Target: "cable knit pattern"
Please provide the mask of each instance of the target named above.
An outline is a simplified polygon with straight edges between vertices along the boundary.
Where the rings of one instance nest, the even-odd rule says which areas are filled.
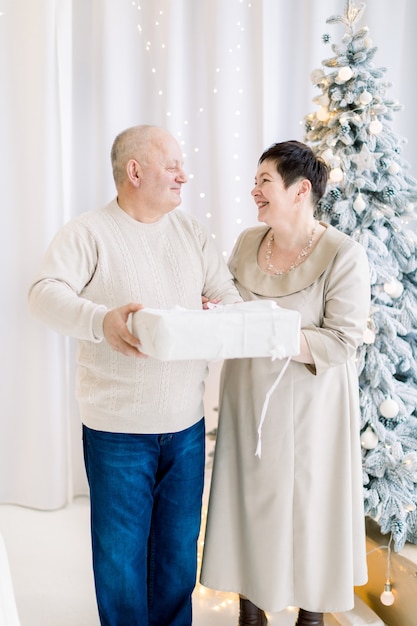
[[[240,300],[227,267],[209,235],[195,218],[178,209],[149,224],[136,221],[118,207],[114,200],[104,208],[81,215],[64,226],[49,246],[38,274],[30,290],[29,301],[32,314],[55,330],[78,339],[77,397],[80,405],[82,421],[90,428],[107,431],[133,433],[158,433],[179,431],[196,423],[203,415],[204,379],[207,373],[207,363],[203,361],[162,362],[151,358],[137,359],[114,352],[103,338],[102,321],[107,311],[131,302],[137,302],[153,308],[167,309],[177,305],[187,308],[201,308],[201,295],[219,299],[226,304]]]

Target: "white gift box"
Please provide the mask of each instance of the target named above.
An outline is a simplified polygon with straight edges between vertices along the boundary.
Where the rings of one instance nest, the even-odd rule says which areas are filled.
[[[217,360],[250,357],[263,357],[282,358],[299,354],[300,314],[295,311],[281,308],[272,300],[259,300],[235,304],[216,306],[207,310],[193,310],[177,307],[166,310],[145,308],[132,315],[132,333],[141,340],[141,352],[163,361],[178,360]]]

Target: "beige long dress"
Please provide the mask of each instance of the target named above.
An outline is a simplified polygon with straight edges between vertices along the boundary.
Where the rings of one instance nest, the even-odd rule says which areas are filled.
[[[284,362],[267,358],[229,360],[223,365],[219,425],[211,487],[201,577],[202,584],[210,588],[242,594],[264,610],[278,612],[291,605],[314,611],[344,611],[353,608],[354,585],[364,584],[367,578],[360,442],[358,384],[355,357],[356,348],[361,343],[370,305],[370,291],[367,259],[363,247],[329,225],[305,262],[286,275],[273,276],[261,270],[257,263],[258,247],[269,228],[262,226],[244,231],[237,242],[229,264],[239,290],[245,300],[266,298],[275,300],[282,307],[298,310],[301,315],[301,324],[316,365],[308,366],[292,361],[271,398],[262,431],[262,457],[256,457],[257,431],[266,393],[278,375]]]

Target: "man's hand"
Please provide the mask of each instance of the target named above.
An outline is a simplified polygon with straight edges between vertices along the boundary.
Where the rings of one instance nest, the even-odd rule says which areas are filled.
[[[113,309],[106,314],[103,321],[103,330],[104,336],[112,349],[125,355],[144,358],[147,356],[140,352],[140,348],[141,344],[140,340],[130,333],[127,327],[127,322],[129,315],[143,308],[142,304],[131,303],[121,307]]]

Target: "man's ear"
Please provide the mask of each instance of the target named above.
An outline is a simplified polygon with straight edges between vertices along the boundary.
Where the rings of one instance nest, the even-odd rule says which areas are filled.
[[[143,172],[142,168],[138,162],[134,159],[130,159],[126,166],[126,170],[129,181],[133,186],[138,187],[140,186],[143,176]]]

